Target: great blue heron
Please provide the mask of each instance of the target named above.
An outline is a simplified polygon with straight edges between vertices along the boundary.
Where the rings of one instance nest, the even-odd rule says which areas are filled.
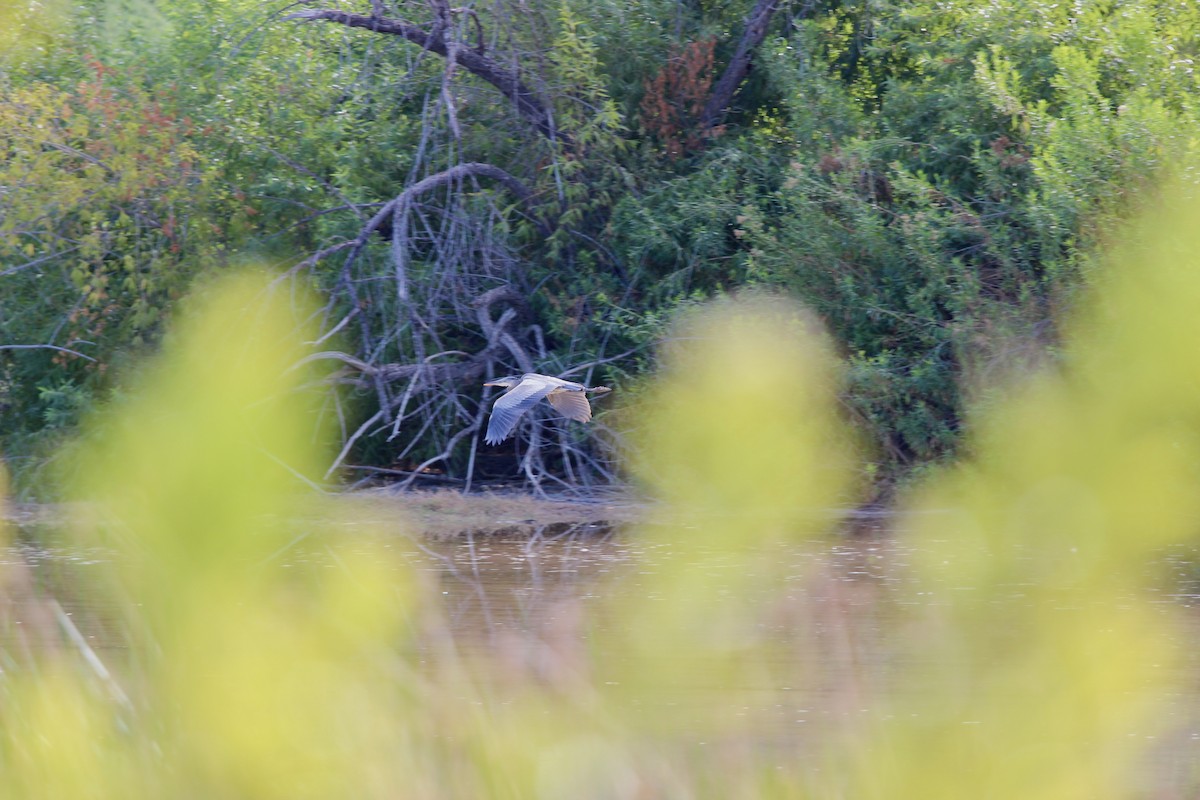
[[[496,386],[509,389],[494,402],[485,440],[488,444],[496,444],[508,438],[522,415],[544,397],[563,417],[580,422],[588,422],[592,415],[586,393],[608,393],[610,389],[604,386],[588,387],[582,384],[536,373],[526,373],[519,376],[509,376],[485,382],[484,386]]]

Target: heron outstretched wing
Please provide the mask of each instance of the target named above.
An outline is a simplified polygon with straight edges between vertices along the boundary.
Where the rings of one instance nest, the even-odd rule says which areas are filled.
[[[580,422],[586,422],[590,421],[592,414],[589,402],[583,391],[562,391],[560,392],[552,392],[547,395],[547,399],[554,408],[563,416],[569,419]]]
[[[555,387],[548,382],[526,378],[495,401],[492,411],[485,439],[486,444],[496,444],[508,438],[520,417],[530,408],[535,405]]]

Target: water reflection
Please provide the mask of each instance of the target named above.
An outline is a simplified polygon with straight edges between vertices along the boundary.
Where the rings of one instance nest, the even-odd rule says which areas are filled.
[[[450,541],[405,540],[396,542],[435,587],[440,618],[458,653],[475,657],[496,657],[514,667],[535,661],[546,647],[564,653],[568,642],[585,643],[589,627],[621,624],[605,618],[598,606],[614,592],[650,592],[659,567],[676,556],[666,544],[647,544],[606,525],[554,525],[527,537],[469,535]],[[768,621],[782,641],[805,629],[805,650],[793,653],[795,658],[825,660],[835,673],[863,662],[878,661],[879,634],[898,594],[890,590],[904,580],[907,555],[895,538],[871,531],[812,547],[797,545],[787,551],[788,566],[781,594]],[[13,544],[0,550],[0,631],[7,659],[63,647],[64,631],[55,609],[60,607],[91,647],[99,651],[120,646],[118,613],[85,592],[94,582],[95,568],[110,563],[114,554],[102,549],[46,545],[56,539],[52,529],[38,523],[19,527]],[[334,566],[334,557],[322,547],[308,547],[302,539],[279,559],[284,568],[306,563]]]
[[[102,602],[86,588],[93,585],[92,568],[111,561],[111,554],[101,549],[44,545],[38,540],[54,538],[39,526],[19,529],[14,544],[0,548],[0,657],[5,668],[34,665],[39,657],[66,649],[75,650],[83,660],[119,697],[124,697],[104,665],[100,651],[122,648],[113,628],[117,615],[116,610]]]
[[[486,665],[488,680],[504,686],[530,680],[573,691],[596,680],[597,647],[612,646],[614,629],[627,624],[605,601],[620,595],[640,597],[657,590],[657,575],[680,555],[672,546],[603,529],[576,527],[526,539],[479,537],[420,545],[425,569],[434,579],[457,658]],[[909,559],[903,546],[876,526],[836,540],[790,545],[779,552],[784,576],[779,592],[760,621],[773,643],[773,662],[736,689],[739,706],[729,713],[753,722],[758,742],[795,745],[816,722],[825,733],[868,712],[870,695],[887,682],[889,630],[899,611]],[[656,686],[654,701],[678,710],[701,709],[729,691],[729,686],[697,687],[680,685]],[[720,555],[705,564],[713,573],[712,591],[719,592],[724,564]],[[703,665],[681,664],[680,669],[703,670]]]
[[[543,530],[529,538],[478,537],[470,534],[461,540],[420,545],[428,560],[425,568],[435,574],[444,605],[444,613],[456,635],[480,641],[514,633],[535,634],[562,613],[565,605],[597,600],[597,581],[631,559],[631,545],[609,529],[581,525],[548,535]]]
[[[396,544],[436,586],[442,618],[459,647],[467,651],[483,650],[514,637],[535,637],[569,624],[615,592],[649,592],[659,568],[679,555],[672,545],[638,539],[610,526],[591,524],[546,526],[531,536],[471,535],[440,541],[406,538]],[[786,545],[778,556],[786,561],[780,594],[770,622],[783,639],[802,627],[814,632],[821,645],[802,657],[855,663],[881,646],[882,633],[908,616],[905,606],[937,607],[951,594],[974,589],[953,583],[916,585],[909,569],[914,554],[911,545],[883,520],[871,518],[846,535],[829,540]],[[6,652],[56,648],[62,635],[50,602],[58,602],[95,647],[114,646],[104,638],[116,614],[85,593],[94,567],[110,563],[114,555],[105,549],[52,544],[60,538],[43,521],[16,526],[11,545],[0,548],[0,623]],[[1194,548],[1177,548],[1165,553],[1158,569],[1163,575],[1157,603],[1200,608],[1200,557]],[[278,558],[283,568],[311,562],[333,567],[336,559],[322,547],[309,548],[302,539]],[[1009,585],[1007,601],[1021,596],[1024,584]]]

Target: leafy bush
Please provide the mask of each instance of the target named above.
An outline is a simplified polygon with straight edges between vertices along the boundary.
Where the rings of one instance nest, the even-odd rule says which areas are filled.
[[[0,136],[8,158],[0,169],[0,345],[48,344],[75,350],[0,350],[0,423],[7,451],[26,450],[45,420],[44,390],[71,383],[86,395],[104,396],[107,365],[139,357],[194,277],[244,257],[295,269],[298,282],[325,294],[324,331],[349,333],[347,358],[379,368],[476,353],[488,341],[472,302],[504,283],[528,299],[518,336],[540,370],[595,362],[627,382],[654,367],[648,352],[677,308],[756,285],[789,292],[820,312],[852,367],[845,400],[874,441],[879,474],[890,479],[953,453],[964,427],[964,398],[993,396],[986,385],[1055,351],[1058,320],[1089,276],[1115,222],[1135,212],[1160,172],[1194,169],[1199,108],[1191,66],[1200,40],[1200,12],[1193,4],[1135,0],[1072,6],[1040,0],[811,3],[785,19],[779,13],[723,123],[701,131],[698,113],[735,49],[752,2],[623,6],[603,0],[565,0],[449,11],[452,38],[520,79],[565,137],[547,135],[487,80],[399,36],[282,18],[252,0],[117,3],[85,0],[69,18],[62,3],[3,13],[40,44],[7,54]],[[400,423],[403,390],[359,375],[359,401],[343,415],[354,458],[385,467],[441,458],[440,470],[462,477],[473,463],[480,387],[451,381],[428,389],[413,425]],[[371,215],[414,183],[468,162],[498,166],[526,191],[476,177],[439,186],[349,250]],[[429,3],[396,6],[415,25],[433,24]],[[510,353],[495,368],[519,369]]]
[[[0,84],[0,147],[9,155],[0,170],[0,253],[5,290],[0,296],[0,343],[27,346],[53,345],[59,349],[0,350],[0,367],[8,385],[3,427],[10,432],[34,429],[42,423],[45,384],[96,388],[102,384],[107,367],[123,353],[156,339],[165,317],[199,271],[218,261],[228,233],[210,216],[223,201],[213,164],[202,155],[194,141],[201,133],[188,118],[172,108],[170,94],[144,89],[137,77],[90,58],[87,75],[66,90],[45,82]],[[236,213],[224,223],[236,225]]]

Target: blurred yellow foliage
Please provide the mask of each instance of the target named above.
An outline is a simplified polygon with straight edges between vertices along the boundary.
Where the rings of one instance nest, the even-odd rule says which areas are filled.
[[[1062,369],[1028,377],[1003,406],[972,422],[971,459],[933,480],[910,504],[924,579],[948,595],[943,617],[906,632],[901,647],[925,665],[920,698],[902,699],[872,745],[862,751],[878,789],[862,786],[855,796],[959,797],[971,779],[997,797],[1048,798],[1128,797],[1144,744],[1167,733],[1165,698],[1179,676],[1177,618],[1172,608],[1150,603],[1155,563],[1166,545],[1187,542],[1200,523],[1200,359],[1195,344],[1200,341],[1200,204],[1179,186],[1153,212],[1130,227],[1109,254],[1109,267],[1069,325]],[[919,759],[936,751],[952,769],[929,769]]]
[[[656,577],[642,592],[620,589],[613,614],[619,621],[607,677],[616,688],[613,702],[627,707],[639,723],[657,729],[686,729],[695,734],[752,730],[760,721],[746,711],[749,695],[761,695],[763,687],[789,682],[775,668],[788,662],[775,654],[774,628],[763,623],[782,596],[784,574],[792,569],[796,550],[835,527],[840,512],[854,503],[849,429],[837,415],[837,365],[820,324],[800,308],[778,299],[760,297],[717,303],[677,325],[663,353],[663,371],[654,388],[643,398],[644,409],[631,459],[637,475],[661,501],[643,534],[649,549],[665,549],[667,557],[655,565]],[[716,703],[694,702],[713,691]]]
[[[855,447],[837,407],[837,361],[818,323],[786,302],[763,299],[723,303],[682,322],[664,351],[662,378],[643,395],[631,466],[660,502],[635,535],[647,556],[622,577],[606,584],[582,654],[552,653],[557,671],[505,677],[500,662],[456,654],[420,575],[379,534],[335,532],[316,520],[310,486],[320,472],[324,444],[310,435],[317,411],[304,361],[303,311],[270,294],[266,278],[252,274],[211,284],[174,328],[162,355],[92,428],[80,460],[74,537],[114,548],[115,573],[108,582],[84,588],[121,608],[107,682],[71,648],[52,649],[27,664],[7,653],[0,686],[0,794],[5,797],[544,797],[1100,798],[1133,796],[1149,743],[1168,732],[1163,702],[1180,682],[1175,610],[1152,602],[1146,585],[1162,547],[1189,539],[1198,519],[1200,343],[1200,206],[1179,194],[1113,249],[1114,268],[1073,321],[1061,371],[1029,376],[1004,405],[972,420],[970,454],[910,497],[893,536],[909,543],[916,562],[903,585],[871,602],[892,604],[887,631],[860,630],[853,619],[806,607],[799,587],[842,584],[824,565],[842,510],[854,502]],[[830,676],[803,675],[838,638],[849,651],[870,637],[879,662]],[[299,536],[330,555],[325,566],[281,559]],[[818,707],[803,733],[782,733],[779,713]]]
[[[311,437],[317,405],[304,387],[314,376],[301,367],[304,311],[269,293],[266,279],[254,273],[218,282],[201,292],[168,339],[164,354],[93,427],[82,454],[76,496],[82,500],[74,526],[79,541],[112,547],[117,572],[109,586],[84,587],[94,592],[111,592],[121,608],[128,662],[118,670],[133,686],[132,708],[106,707],[61,664],[47,666],[16,693],[18,718],[5,725],[8,746],[0,756],[3,796],[298,797],[369,796],[370,771],[359,767],[400,735],[390,724],[412,687],[396,654],[408,638],[416,584],[399,562],[367,533],[350,545],[314,534],[336,558],[336,571],[278,559],[298,533],[300,515],[313,513],[306,476],[316,475],[323,443]],[[55,772],[87,791],[55,790],[42,779]]]

